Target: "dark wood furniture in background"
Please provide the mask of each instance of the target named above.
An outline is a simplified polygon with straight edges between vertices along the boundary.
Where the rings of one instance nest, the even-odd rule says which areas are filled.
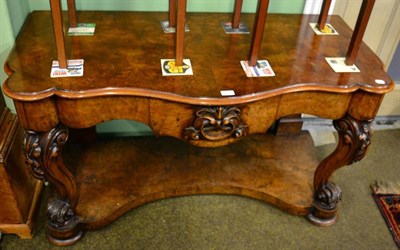
[[[84,77],[50,79],[49,74],[51,62],[57,55],[50,12],[42,11],[29,15],[6,65],[9,77],[3,86],[4,92],[13,99],[22,125],[26,132],[24,153],[34,175],[55,185],[56,195],[48,203],[48,239],[55,245],[68,245],[77,242],[86,230],[92,230],[105,226],[132,208],[158,199],[191,194],[237,194],[263,200],[293,214],[304,215],[313,223],[324,226],[334,223],[341,194],[340,188],[330,181],[330,177],[339,168],[363,159],[371,140],[371,124],[385,94],[394,88],[394,84],[384,71],[381,61],[365,44],[361,43],[355,63],[362,73],[335,73],[326,62],[325,57],[344,57],[354,36],[352,31],[339,16],[330,16],[326,18],[341,35],[335,36],[316,36],[309,23],[318,21],[318,16],[270,14],[260,30],[266,34],[257,48],[257,57],[268,59],[277,76],[266,78],[246,78],[239,61],[248,59],[254,37],[246,35],[225,35],[219,23],[230,18],[230,14],[189,13],[185,16],[192,30],[184,36],[185,48],[174,49],[181,46],[176,37],[183,37],[183,28],[177,28],[177,34],[163,34],[159,22],[166,19],[168,13],[112,12],[79,12],[79,21],[96,23],[96,34],[92,37],[66,37],[65,58],[86,60]],[[95,143],[80,150],[80,157],[72,164],[63,164],[62,151],[68,139],[69,128],[82,129],[113,119],[130,119],[149,125],[157,137],[125,139]],[[276,121],[284,117],[306,113],[333,120],[340,137],[336,150],[321,162],[317,162],[312,140],[307,132],[272,135],[266,133]],[[194,76],[161,77],[160,58],[183,58],[191,58]],[[258,15],[242,14],[240,19],[247,23],[264,18]],[[220,90],[234,90],[236,96],[222,97]]]
[[[5,106],[4,99],[0,96],[0,188],[0,233],[5,234],[16,234],[22,239],[32,238],[32,234],[33,220],[42,188],[43,183],[32,176],[25,164],[23,155],[21,153],[24,132],[18,122],[17,116],[11,113],[9,109]]]

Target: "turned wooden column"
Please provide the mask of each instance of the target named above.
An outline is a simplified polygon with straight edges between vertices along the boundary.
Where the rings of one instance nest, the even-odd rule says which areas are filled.
[[[324,0],[319,17],[317,25],[318,29],[323,30],[326,24],[327,19],[328,15],[332,0]]]
[[[176,36],[176,54],[175,65],[178,66],[182,66],[183,64],[183,57],[184,43],[185,23],[186,6],[187,0],[178,0],[177,11],[177,15]]]
[[[363,0],[354,31],[352,36],[346,56],[345,64],[349,65],[353,65],[355,62],[359,49],[361,45],[364,34],[374,5],[375,4],[375,0]]]
[[[253,32],[251,42],[250,52],[249,59],[249,63],[248,61],[249,66],[255,66],[258,59],[260,49],[263,36],[264,28],[267,15],[268,6],[269,4],[269,0],[259,0],[258,3],[257,11],[255,20],[253,28]]]
[[[177,9],[176,11],[177,0],[169,0],[169,27],[175,27],[176,25],[176,21]]]
[[[240,20],[241,16],[242,7],[243,3],[243,0],[236,0],[235,3],[234,11],[232,19],[232,29],[238,29],[239,27]]]
[[[50,0],[51,11],[54,31],[56,45],[58,58],[59,66],[64,69],[67,68],[67,61],[65,45],[65,41],[63,29],[63,22],[62,15],[61,4],[60,0]]]
[[[76,11],[76,7],[75,0],[69,0],[67,1],[68,7],[69,21],[70,27],[71,27],[75,28],[77,25]]]

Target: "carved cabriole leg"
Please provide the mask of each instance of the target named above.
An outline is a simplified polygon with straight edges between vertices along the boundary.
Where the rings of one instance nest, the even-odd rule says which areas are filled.
[[[365,155],[370,144],[370,140],[372,133],[371,127],[370,125],[371,121],[360,121],[353,118],[349,115],[346,116],[333,122],[334,126],[338,132],[339,140],[337,147],[334,152],[322,161],[315,172],[314,181],[314,208],[308,216],[309,221],[321,226],[328,226],[332,224],[336,221],[336,217],[337,205],[341,198],[341,189],[333,183],[328,180],[336,170],[343,166],[351,164],[362,159]]]
[[[56,197],[49,201],[47,210],[48,222],[48,227],[47,236],[50,242],[56,245],[69,245],[74,243],[82,237],[82,233],[78,226],[79,220],[75,212],[75,208],[78,200],[75,178],[63,163],[61,155],[62,149],[68,138],[68,130],[64,125],[60,125],[47,132],[41,133],[37,133],[33,131],[26,131],[24,142],[24,153],[27,164],[35,177],[44,181],[48,181],[55,185],[56,189]]]

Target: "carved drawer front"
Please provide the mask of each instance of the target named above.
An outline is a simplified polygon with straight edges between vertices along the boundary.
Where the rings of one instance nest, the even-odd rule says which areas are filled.
[[[242,122],[240,118],[240,109],[236,107],[206,107],[200,109],[196,111],[196,117],[194,121],[192,126],[185,128],[185,138],[189,140],[204,140],[217,141],[232,138],[244,137],[247,133],[248,126]]]

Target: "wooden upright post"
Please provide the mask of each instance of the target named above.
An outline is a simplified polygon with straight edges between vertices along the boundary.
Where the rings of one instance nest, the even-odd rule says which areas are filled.
[[[69,21],[70,27],[75,28],[77,26],[76,9],[75,0],[67,0],[68,10],[69,17]]]
[[[68,65],[67,61],[64,36],[63,27],[62,13],[61,6],[61,0],[50,0],[51,11],[56,45],[57,51],[59,64],[60,68],[66,69]]]
[[[186,4],[186,0],[178,0],[177,11],[177,15],[176,36],[176,52],[175,65],[178,66],[182,66],[183,64],[183,54],[184,42],[185,24]]]
[[[178,0],[169,0],[169,27],[175,27],[176,25],[176,18],[177,14],[176,7],[177,2],[176,1]]]
[[[355,28],[350,42],[345,61],[346,65],[354,65],[364,34],[375,2],[375,0],[363,0],[360,10]]]
[[[233,15],[232,20],[232,29],[238,29],[239,27],[240,20],[242,8],[243,2],[243,0],[236,0],[235,2],[235,6]]]
[[[324,29],[326,24],[327,18],[331,4],[331,1],[333,0],[324,0],[319,17],[317,25],[317,27],[319,30],[323,30]]]
[[[268,6],[269,4],[269,0],[259,0],[258,3],[257,11],[254,25],[251,43],[250,51],[249,62],[248,61],[249,66],[255,66],[257,62],[263,36],[264,28],[267,15]]]

